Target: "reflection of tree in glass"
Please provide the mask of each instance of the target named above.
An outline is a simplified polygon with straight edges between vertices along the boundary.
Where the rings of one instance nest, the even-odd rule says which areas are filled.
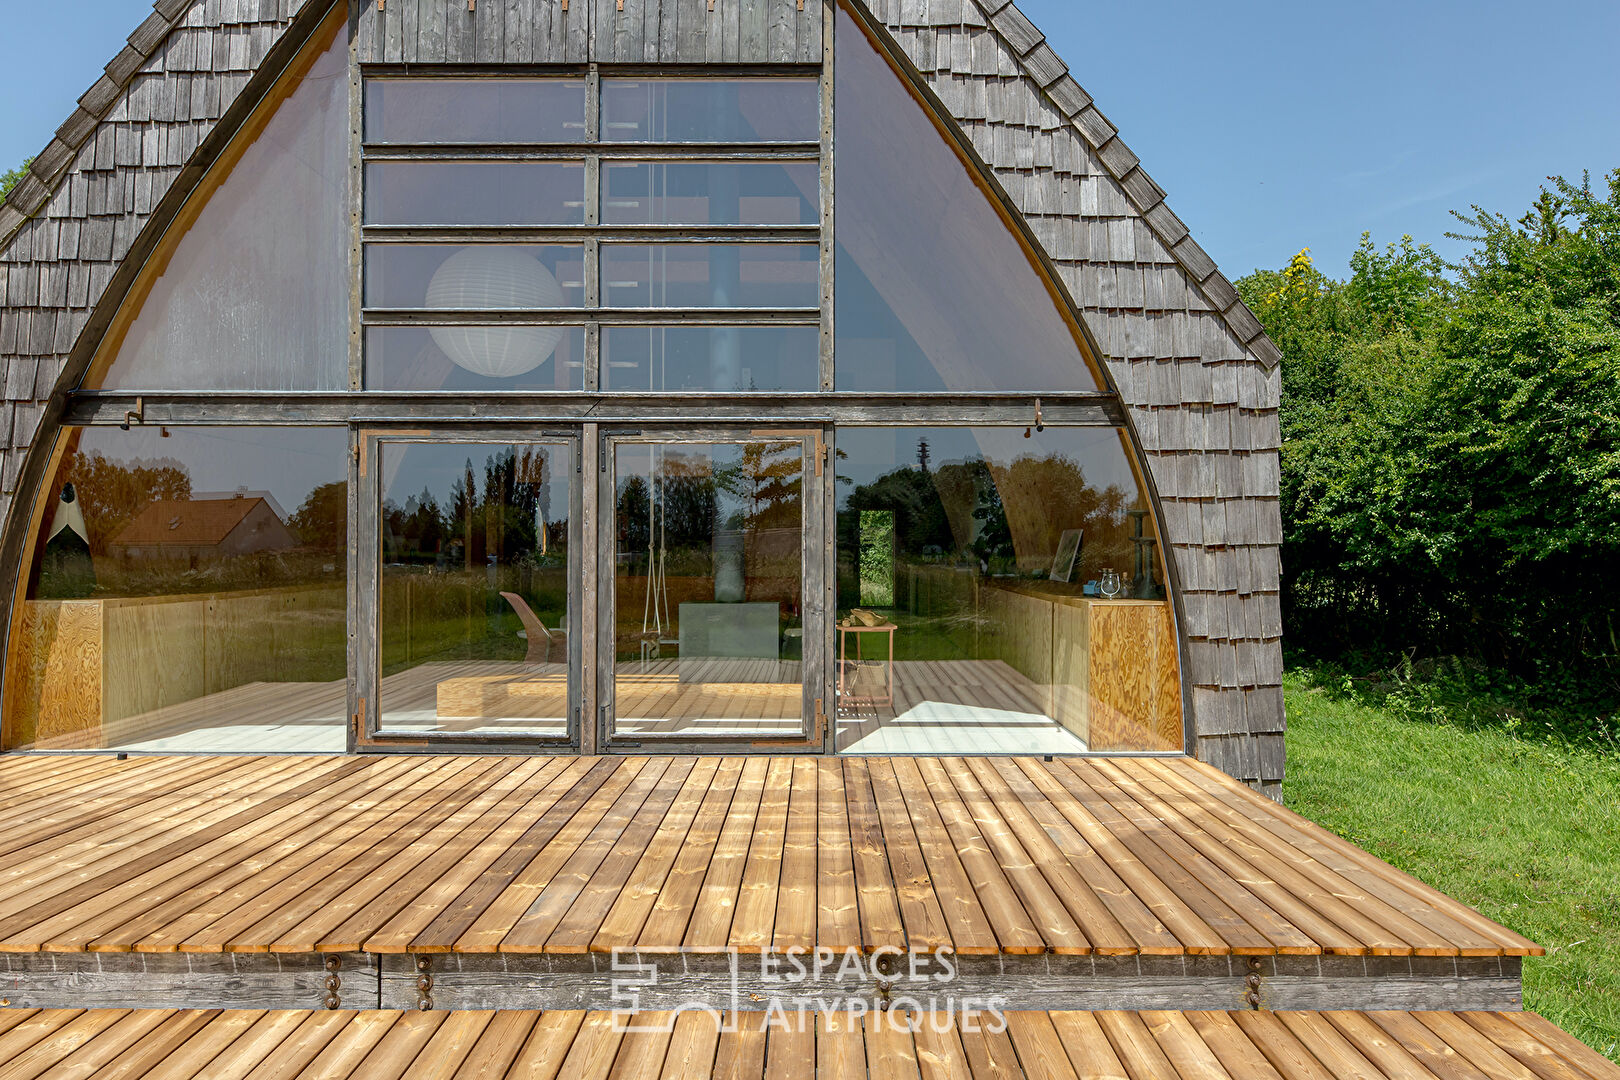
[[[89,547],[93,556],[105,555],[108,542],[137,514],[151,502],[170,499],[185,500],[191,498],[191,480],[186,467],[174,459],[134,460],[127,463],[107,459],[99,450],[88,454],[72,453],[59,477],[58,493],[64,483],[73,483],[85,522]]]
[[[304,546],[323,551],[335,552],[345,550],[347,545],[347,481],[340,480],[315,487],[293,515],[289,523]]]
[[[771,528],[797,527],[801,518],[800,500],[802,489],[802,444],[795,442],[743,443],[739,458],[734,464],[715,467],[716,479],[720,489],[742,503],[741,507],[724,515],[723,527],[753,531]]]
[[[1025,454],[1008,463],[990,462],[981,457],[938,465],[931,473],[910,465],[898,468],[852,490],[845,503],[847,511],[884,510],[895,512],[896,549],[904,559],[968,561],[987,566],[991,573],[1031,573],[1048,568],[1065,529],[1084,529],[1086,564],[1127,564],[1132,554],[1125,515],[1131,501],[1120,487],[1098,488],[1087,483],[1082,468],[1068,456]],[[859,514],[840,514],[840,544],[848,551],[858,547]]]
[[[544,448],[511,446],[486,457],[483,466],[483,483],[480,487],[471,457],[465,461],[462,474],[452,482],[445,506],[425,487],[420,495],[407,498],[403,507],[391,498],[383,504],[384,554],[389,562],[426,563],[445,570],[482,568],[490,555],[502,563],[556,561],[566,547],[566,514],[552,520],[549,457]]]
[[[1049,569],[1064,531],[1073,528],[1084,529],[1084,558],[1086,565],[1128,567],[1132,552],[1125,520],[1130,501],[1124,491],[1115,485],[1100,489],[1087,483],[1081,466],[1067,456],[1024,454],[1008,464],[991,463],[989,467],[1005,513],[1017,571],[1027,573]]]

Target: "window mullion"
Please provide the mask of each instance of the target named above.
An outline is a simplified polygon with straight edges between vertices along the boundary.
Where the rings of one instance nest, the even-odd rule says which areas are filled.
[[[823,17],[823,63],[821,75],[822,112],[821,116],[820,207],[820,295],[822,311],[820,361],[820,384],[823,392],[835,389],[835,279],[836,257],[835,236],[834,101],[835,89],[834,66],[835,59],[834,30],[837,20],[830,17]]]
[[[593,234],[585,242],[584,260],[585,308],[591,315],[586,327],[584,387],[587,391],[597,391],[601,385],[601,328],[594,316],[601,303],[600,266],[600,240]],[[593,229],[601,224],[601,185],[602,160],[597,148],[600,140],[601,92],[600,68],[592,63],[587,75],[586,116],[586,141],[591,150],[586,159],[586,225]]]

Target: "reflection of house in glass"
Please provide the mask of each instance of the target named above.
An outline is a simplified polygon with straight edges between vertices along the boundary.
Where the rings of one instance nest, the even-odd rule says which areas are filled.
[[[203,560],[291,549],[299,542],[268,494],[239,492],[221,495],[205,494],[189,499],[164,499],[151,502],[108,543],[108,554],[127,563],[184,561],[194,565]]]

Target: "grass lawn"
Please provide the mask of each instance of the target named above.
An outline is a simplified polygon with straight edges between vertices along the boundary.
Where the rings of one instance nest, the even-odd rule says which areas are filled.
[[[1523,739],[1501,730],[1474,730],[1403,719],[1312,686],[1296,672],[1285,677],[1288,716],[1286,805],[1546,947],[1548,956],[1524,961],[1525,1004],[1611,1058],[1620,1061],[1620,758]]]

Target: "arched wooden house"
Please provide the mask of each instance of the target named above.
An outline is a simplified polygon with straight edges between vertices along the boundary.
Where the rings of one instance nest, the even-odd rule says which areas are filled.
[[[1519,962],[1535,945],[1282,810],[1278,350],[1041,33],[1005,0],[161,0],[0,207],[4,614],[0,866],[0,1049],[81,1075],[98,1069],[409,1075],[710,1075],[1093,1075],[1390,1075],[1447,1045],[1493,1077],[1528,1056],[1604,1076],[1596,1055],[1519,1009]],[[802,1023],[771,1028],[765,1004],[793,991],[819,995]],[[955,1017],[908,1032],[878,1022],[892,1010]],[[954,998],[918,999],[918,957]],[[1438,1008],[1442,1016],[1264,1011]],[[823,952],[855,963],[781,981]]]

